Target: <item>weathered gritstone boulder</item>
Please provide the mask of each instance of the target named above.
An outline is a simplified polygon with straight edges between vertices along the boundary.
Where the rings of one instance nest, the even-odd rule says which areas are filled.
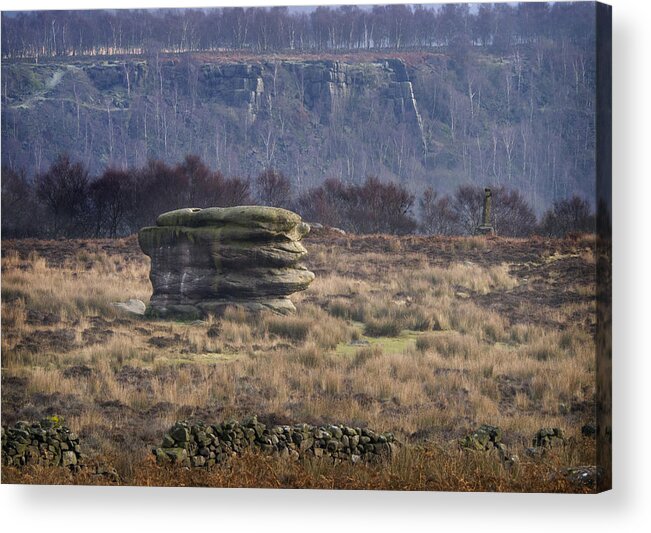
[[[83,458],[80,449],[78,437],[66,427],[61,425],[57,417],[45,418],[38,423],[17,422],[13,428],[2,426],[1,434],[2,448],[2,464],[6,466],[22,466],[30,464],[38,464],[48,466],[61,466],[73,469],[78,468]]]
[[[397,451],[398,444],[392,433],[379,434],[365,428],[355,428],[341,425],[314,426],[305,424],[266,426],[254,418],[243,422],[231,421],[213,425],[198,423],[177,422],[164,437],[161,446],[152,450],[159,464],[172,463],[196,467],[205,467],[224,462],[228,458],[239,455],[247,449],[256,448],[271,455],[296,459],[309,457],[326,458],[337,463],[348,461],[355,463],[361,461],[371,462],[391,458]]]
[[[227,208],[181,209],[162,214],[158,217],[156,226],[143,228],[139,233],[139,244],[144,253],[151,258],[150,278],[153,286],[153,293],[147,313],[153,316],[177,316],[185,318],[198,318],[209,313],[219,314],[230,304],[254,311],[269,310],[286,315],[296,310],[287,296],[307,288],[314,278],[314,274],[298,263],[308,253],[299,241],[309,232],[309,226],[301,221],[300,216],[288,210],[262,206],[241,206]]]

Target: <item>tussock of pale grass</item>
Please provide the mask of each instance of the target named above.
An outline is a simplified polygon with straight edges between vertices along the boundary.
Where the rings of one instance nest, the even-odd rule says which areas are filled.
[[[23,333],[25,328],[27,315],[25,302],[24,298],[18,298],[9,303],[2,302],[2,322],[4,326],[10,328],[18,334]]]
[[[299,364],[300,366],[313,369],[326,367],[330,359],[329,355],[319,346],[315,342],[309,341],[300,347],[291,355],[283,360],[286,366],[285,369],[291,371],[289,367],[295,362]]]
[[[391,317],[384,317],[386,318],[368,319],[365,324],[364,331],[365,335],[373,337],[394,337],[399,335],[402,330],[402,324]]]
[[[433,334],[426,334],[419,336],[416,340],[416,349],[421,352],[427,352],[436,350],[439,342]]]
[[[397,336],[403,330],[427,331],[434,329],[454,329],[467,333],[477,334],[481,338],[494,342],[503,339],[505,327],[504,320],[496,314],[479,308],[470,302],[460,304],[456,296],[459,290],[468,290],[478,294],[486,294],[495,290],[509,290],[517,286],[517,280],[510,275],[506,264],[486,268],[474,264],[456,263],[448,267],[424,267],[415,271],[408,276],[392,278],[387,291],[353,290],[349,287],[334,293],[328,303],[328,310],[331,315],[348,320],[365,323],[365,333],[370,336]]]
[[[338,298],[329,303],[328,310],[331,315],[347,320],[364,323],[367,330],[367,335],[374,336],[397,336],[403,329],[419,331],[425,331],[433,329],[441,329],[442,325],[446,323],[440,311],[427,306],[393,299],[384,294],[372,294],[368,296],[359,296],[347,301]]]
[[[323,319],[316,322],[310,331],[308,336],[308,340],[313,342],[325,350],[331,350],[341,343],[345,343],[358,337],[359,333],[358,330],[348,325],[342,321],[333,319],[324,313]]]
[[[223,344],[219,338],[208,334],[209,329],[212,324],[207,327],[209,328],[192,327],[188,327],[184,333],[183,338],[190,351],[194,353],[218,353],[222,352],[224,348]]]
[[[484,237],[476,236],[469,237],[452,241],[452,248],[455,250],[467,251],[470,250],[484,250],[487,246],[486,240]]]
[[[245,309],[241,307],[235,306],[228,306],[224,311],[222,316],[224,320],[239,323],[255,322],[258,316],[249,312]]]
[[[494,399],[484,394],[480,391],[472,391],[469,395],[470,408],[474,414],[477,420],[494,420],[499,415],[500,411],[498,404]]]
[[[498,314],[479,307],[471,302],[464,302],[451,307],[449,313],[449,321],[451,329],[464,334],[472,335],[479,339],[494,342],[502,340],[506,338],[505,332],[507,325],[505,320]]]
[[[369,361],[379,357],[383,355],[382,347],[379,345],[372,345],[374,346],[365,347],[357,350],[353,358],[350,363],[350,368],[358,368],[363,366]]]
[[[468,360],[480,358],[482,348],[478,341],[473,336],[452,332],[442,332],[417,339],[417,348],[421,351],[433,351],[445,358],[460,358]]]
[[[513,324],[509,329],[509,342],[516,344],[528,344],[544,335],[545,331],[542,327],[536,326],[529,324]]]
[[[301,342],[305,340],[313,324],[312,319],[304,317],[290,316],[291,317],[279,316],[269,316],[264,319],[264,325],[269,333],[273,335],[297,342]]]
[[[229,320],[225,316],[221,323],[221,331],[220,338],[225,343],[236,349],[246,349],[252,343],[253,337],[253,332],[251,326],[245,322]]]
[[[116,335],[105,343],[84,348],[81,352],[83,355],[87,355],[89,361],[95,364],[109,364],[113,369],[118,368],[137,359],[140,359],[142,355],[141,348],[137,340],[133,336],[127,335]]]
[[[371,287],[369,283],[363,280],[353,279],[335,274],[330,274],[317,277],[310,286],[310,292],[318,296],[326,296],[333,298],[340,296],[348,297],[363,293],[367,293]]]
[[[417,279],[429,280],[431,284],[445,288],[462,288],[480,294],[486,294],[495,290],[509,290],[517,286],[517,280],[509,274],[507,265],[502,265],[485,268],[474,264],[458,263],[446,268],[434,267],[419,273]]]

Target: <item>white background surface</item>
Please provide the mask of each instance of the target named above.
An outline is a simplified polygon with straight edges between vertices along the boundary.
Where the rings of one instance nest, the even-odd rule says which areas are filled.
[[[651,173],[648,166],[651,153],[651,75],[651,10],[647,1],[611,0],[613,7],[613,104],[614,358],[613,394],[614,400],[614,491],[596,496],[315,491],[8,486],[0,486],[0,522],[6,531],[82,532],[87,531],[201,531],[248,530],[296,532],[411,531],[522,531],[651,531],[651,447],[649,397],[651,386],[649,303],[651,224]],[[72,8],[77,9],[125,7],[179,7],[186,3],[179,0],[105,0],[90,2],[62,0],[58,2],[0,0],[1,10]],[[185,6],[247,5],[247,1],[189,0]],[[306,5],[320,2],[276,0],[276,4]],[[259,0],[248,5],[266,4]]]

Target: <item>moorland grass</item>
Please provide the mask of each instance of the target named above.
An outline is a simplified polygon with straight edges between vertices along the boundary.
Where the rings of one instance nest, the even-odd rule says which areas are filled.
[[[43,256],[6,253],[2,260],[2,377],[24,380],[17,403],[3,403],[3,416],[21,416],[25,404],[35,413],[44,412],[53,398],[75,408],[61,414],[76,432],[93,436],[88,446],[91,454],[110,456],[119,448],[112,435],[124,423],[143,425],[135,450],[146,451],[173,420],[189,417],[240,418],[251,414],[270,415],[288,422],[340,422],[368,426],[380,431],[393,431],[402,441],[423,445],[422,435],[446,449],[445,453],[427,448],[386,468],[368,467],[337,470],[324,467],[268,463],[269,472],[247,470],[253,464],[246,459],[233,463],[237,477],[222,470],[211,473],[176,473],[189,484],[207,483],[216,486],[279,486],[359,488],[400,488],[454,490],[570,490],[566,486],[537,477],[571,461],[591,459],[585,450],[544,465],[526,465],[516,476],[463,457],[446,444],[485,422],[501,426],[521,452],[537,428],[560,426],[581,446],[581,424],[593,420],[595,387],[594,341],[588,328],[595,308],[587,301],[546,308],[543,318],[563,323],[562,331],[542,320],[516,321],[483,305],[480,297],[498,297],[522,287],[523,281],[506,262],[480,264],[462,259],[466,253],[481,253],[488,245],[475,238],[446,242],[444,250],[459,254],[459,260],[443,265],[419,251],[410,253],[407,240],[394,255],[317,242],[308,245],[310,266],[321,273],[308,290],[294,296],[297,312],[295,316],[253,315],[234,308],[198,323],[145,319],[120,315],[110,303],[136,297],[147,301],[150,291],[147,260],[126,262],[121,256],[90,250],[53,266]],[[125,484],[175,484],[172,474],[145,461],[136,452],[123,469]],[[89,478],[68,478],[62,473],[41,472],[44,481],[95,482]],[[49,334],[67,331],[72,344],[66,348],[47,342]],[[3,469],[3,479],[35,480],[36,474]],[[587,295],[592,288],[589,281],[572,280],[570,286]],[[557,282],[548,285],[548,291],[566,290]],[[571,257],[585,255],[586,265],[593,259],[582,250]],[[547,263],[560,267],[564,256]]]

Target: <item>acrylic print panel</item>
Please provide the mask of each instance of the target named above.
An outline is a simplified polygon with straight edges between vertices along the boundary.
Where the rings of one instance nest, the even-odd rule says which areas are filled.
[[[610,6],[591,2],[466,4],[2,12],[2,482],[17,483],[591,493],[610,488],[611,228]]]

